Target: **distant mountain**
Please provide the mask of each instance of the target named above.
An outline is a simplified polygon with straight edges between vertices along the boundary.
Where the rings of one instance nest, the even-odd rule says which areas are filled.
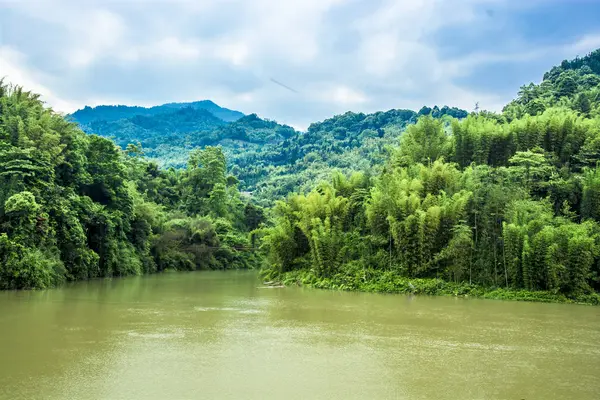
[[[120,146],[124,148],[130,143],[141,143],[144,148],[151,149],[163,144],[172,145],[183,141],[191,134],[197,136],[201,133],[210,132],[220,127],[244,117],[243,113],[221,107],[209,100],[181,103],[169,103],[148,108],[136,106],[108,106],[86,107],[71,114],[69,118],[78,123],[85,132],[92,133],[111,138]]]
[[[215,116],[220,119],[227,122],[232,122],[244,117],[244,114],[238,111],[232,110],[225,108],[219,106],[213,102],[209,100],[203,100],[201,101],[192,102],[186,103],[168,103],[157,107],[163,109],[178,109],[190,107],[196,109],[203,109],[208,111]]]
[[[172,144],[184,140],[188,134],[196,134],[202,132],[208,132],[229,123],[217,117],[207,110],[188,107],[186,108],[174,109],[170,112],[153,115],[135,115],[129,118],[114,120],[94,120],[84,124],[80,123],[83,130],[88,133],[92,133],[111,138],[120,146],[124,148],[130,143],[141,143],[144,148],[152,149],[164,143]]]
[[[336,169],[347,171],[377,169],[384,163],[388,146],[397,146],[399,137],[407,125],[414,123],[420,115],[429,114],[436,118],[450,117],[463,118],[467,116],[467,111],[446,107],[423,107],[419,112],[397,109],[369,114],[349,112],[310,125],[306,132],[299,132],[290,127],[271,120],[263,119],[254,114],[244,115],[238,112],[222,108],[210,101],[200,101],[192,103],[171,103],[149,108],[121,106],[101,106],[93,108],[87,107],[74,113],[71,118],[79,123],[84,131],[111,138],[124,149],[129,143],[140,143],[146,156],[156,161],[161,167],[185,168],[190,151],[198,147],[221,146],[227,157],[230,170],[240,181],[240,189],[253,193],[255,200],[262,204],[268,204],[292,191],[303,190],[321,179],[325,179]]]
[[[181,109],[190,108],[198,110],[206,110],[216,117],[226,122],[232,122],[244,116],[241,112],[221,107],[209,100],[201,100],[203,101],[173,103],[169,103],[157,106],[148,107],[117,105],[103,105],[95,107],[91,107],[87,106],[82,109],[76,111],[69,116],[81,125],[87,125],[95,121],[104,121],[109,122],[131,118],[137,116],[152,116],[160,114],[169,113]]]
[[[260,167],[265,163],[271,165],[275,163],[275,159],[282,162],[286,160],[285,149],[281,146],[292,138],[300,137],[300,132],[295,131],[292,127],[259,117],[254,113],[241,118],[234,122],[221,124],[210,131],[197,131],[176,135],[154,135],[152,140],[141,141],[142,146],[146,155],[155,160],[160,166],[180,168],[186,165],[189,152],[197,147],[215,146],[219,145],[223,148],[231,167],[253,168]],[[245,187],[243,181],[241,186]]]

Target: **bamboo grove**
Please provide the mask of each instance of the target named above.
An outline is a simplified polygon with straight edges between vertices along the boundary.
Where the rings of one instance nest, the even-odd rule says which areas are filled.
[[[486,113],[469,115],[466,119],[446,122],[425,116],[407,129],[381,174],[377,176],[359,173],[348,176],[340,173],[307,194],[295,194],[275,206],[275,226],[262,230],[264,244],[269,253],[271,267],[265,272],[269,277],[282,276],[296,270],[310,271],[312,279],[336,279],[351,289],[381,273],[410,278],[436,278],[455,283],[559,293],[571,296],[580,296],[600,290],[600,171],[596,165],[599,155],[600,124],[597,119],[590,119],[568,108],[550,108],[536,116],[528,115],[510,122]]]

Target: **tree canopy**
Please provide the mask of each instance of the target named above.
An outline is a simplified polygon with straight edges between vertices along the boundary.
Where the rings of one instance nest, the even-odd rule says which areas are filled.
[[[37,96],[18,87],[0,83],[0,289],[41,288],[54,286],[66,280],[73,280],[147,273],[171,269],[182,270],[247,267],[257,265],[257,255],[246,250],[251,244],[248,232],[262,223],[264,217],[260,209],[241,198],[237,188],[237,180],[227,176],[225,157],[220,147],[211,147],[191,153],[187,169],[181,170],[163,170],[141,157],[141,149],[134,145],[123,151],[110,140],[96,135],[87,135],[74,124],[44,107]]]
[[[396,288],[415,289],[410,280],[421,279],[425,293],[434,292],[443,284],[452,284],[452,290],[470,292],[482,287],[531,293],[599,303],[600,275],[600,79],[597,51],[551,69],[540,84],[526,84],[500,114],[477,110],[471,113],[454,108],[424,107],[418,112],[398,109],[370,114],[348,112],[311,125],[305,133],[252,114],[233,119],[234,112],[206,104],[161,106],[161,110],[115,107],[78,111],[81,125],[104,135],[86,134],[76,124],[45,108],[36,95],[15,86],[0,83],[0,288],[45,288],[72,280],[163,271],[263,266],[263,274],[272,279],[303,275],[310,282],[327,287],[391,291]],[[120,147],[104,136],[115,136]]]

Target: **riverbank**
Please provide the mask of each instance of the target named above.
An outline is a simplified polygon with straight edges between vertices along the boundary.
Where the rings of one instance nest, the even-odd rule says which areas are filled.
[[[278,279],[286,286],[297,285],[322,289],[403,294],[468,297],[503,300],[525,301],[555,303],[565,303],[595,305],[600,305],[600,294],[595,293],[571,297],[549,291],[538,291],[516,290],[494,287],[488,288],[473,284],[448,282],[438,279],[412,279],[400,276],[390,271],[365,270],[355,275],[339,273],[330,278],[319,278],[311,270],[297,270],[282,274]]]

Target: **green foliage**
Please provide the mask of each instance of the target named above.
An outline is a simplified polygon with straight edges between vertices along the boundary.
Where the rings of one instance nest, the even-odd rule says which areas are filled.
[[[414,295],[437,295],[470,298],[468,297],[502,300],[572,303],[583,304],[600,305],[600,295],[596,293],[569,298],[562,294],[549,291],[532,291],[498,288],[492,289],[473,284],[449,282],[443,280],[430,278],[424,279],[403,277],[389,271],[359,268],[354,265],[345,271],[330,278],[319,278],[310,270],[296,270],[283,274],[278,278],[286,285],[296,285],[324,289],[371,292],[396,293]]]
[[[367,114],[349,112],[311,125],[304,134],[253,114],[225,121],[207,104],[190,107],[174,105],[168,110],[113,108],[78,111],[80,123],[103,135],[117,134],[122,150],[106,138],[86,134],[42,105],[37,96],[15,87],[0,84],[0,288],[44,288],[70,280],[174,270],[245,268],[264,263],[264,276],[312,286],[352,290],[459,295],[526,300],[598,303],[600,284],[600,69],[597,52],[553,68],[539,85],[525,85],[501,114],[424,107],[418,112],[399,110]],[[179,167],[161,170],[159,164]],[[160,163],[145,160],[145,154]]]
[[[441,158],[448,158],[450,147],[448,137],[444,130],[443,122],[430,116],[422,116],[416,124],[409,126],[402,137],[400,147],[395,161],[400,165],[409,165],[415,163],[429,163]]]
[[[163,167],[186,168],[188,155],[197,149],[212,146],[220,146],[228,161],[227,170],[239,180],[239,186],[242,193],[251,194],[255,201],[263,206],[272,206],[277,199],[282,199],[292,191],[308,192],[312,187],[338,170],[348,173],[355,171],[379,170],[386,160],[386,155],[391,147],[396,145],[405,127],[416,121],[417,113],[410,110],[392,110],[370,114],[348,112],[310,125],[307,132],[299,132],[290,127],[268,120],[259,118],[256,114],[216,121],[214,117],[221,118],[218,110],[206,108],[204,102],[176,108],[164,106],[150,108],[117,106],[101,106],[93,109],[88,107],[73,114],[73,119],[80,123],[85,131],[114,139],[124,150],[132,143],[140,143],[128,149],[144,155]],[[427,112],[434,118],[467,117],[467,111],[445,106],[440,109],[436,106]]]
[[[595,168],[593,169],[585,169],[583,172],[583,188],[581,210],[581,214],[584,219],[593,219],[600,222],[600,168]]]
[[[67,280],[74,280],[148,273],[168,269],[246,268],[256,266],[259,262],[249,238],[249,230],[259,228],[265,218],[259,208],[242,200],[237,189],[238,180],[226,175],[226,159],[220,148],[212,147],[191,154],[186,171],[162,170],[142,158],[143,150],[139,145],[130,145],[124,152],[108,139],[94,135],[87,135],[62,117],[43,107],[37,96],[14,86],[0,84],[0,289],[29,289],[53,287]],[[194,122],[189,109],[172,104],[176,114]],[[163,114],[153,115],[154,121],[168,121]],[[192,111],[196,113],[208,113],[202,109]],[[136,121],[141,125],[144,120],[140,117]],[[183,221],[180,226],[172,221]]]
[[[335,173],[330,184],[320,184],[307,195],[291,195],[285,203],[279,203],[273,226],[263,229],[265,249],[270,255],[273,264],[264,271],[267,276],[293,277],[317,287],[348,289],[448,294],[446,288],[469,295],[536,300],[597,302],[600,285],[600,176],[596,166],[600,159],[600,120],[591,118],[597,105],[587,100],[598,98],[588,93],[600,82],[566,67],[547,83],[523,87],[517,100],[506,108],[504,117],[485,112],[472,114],[461,121],[433,119],[434,109],[422,110],[416,124],[408,126],[401,138],[400,143],[380,172],[360,187],[346,184],[349,178]],[[310,162],[320,162],[315,153]]]
[[[34,248],[29,248],[10,240],[5,233],[0,233],[0,289],[19,289],[48,288],[59,284],[64,281],[64,267],[56,252],[55,248],[42,249]]]
[[[600,76],[600,50],[597,50],[584,57],[575,59],[571,61],[564,60],[560,66],[556,66],[544,75],[542,82],[538,85],[532,83],[522,86],[518,93],[518,97],[504,107],[504,113],[510,120],[521,118],[527,114],[534,116],[542,113],[547,109],[554,106],[566,106],[587,117],[598,115],[599,108]]]

